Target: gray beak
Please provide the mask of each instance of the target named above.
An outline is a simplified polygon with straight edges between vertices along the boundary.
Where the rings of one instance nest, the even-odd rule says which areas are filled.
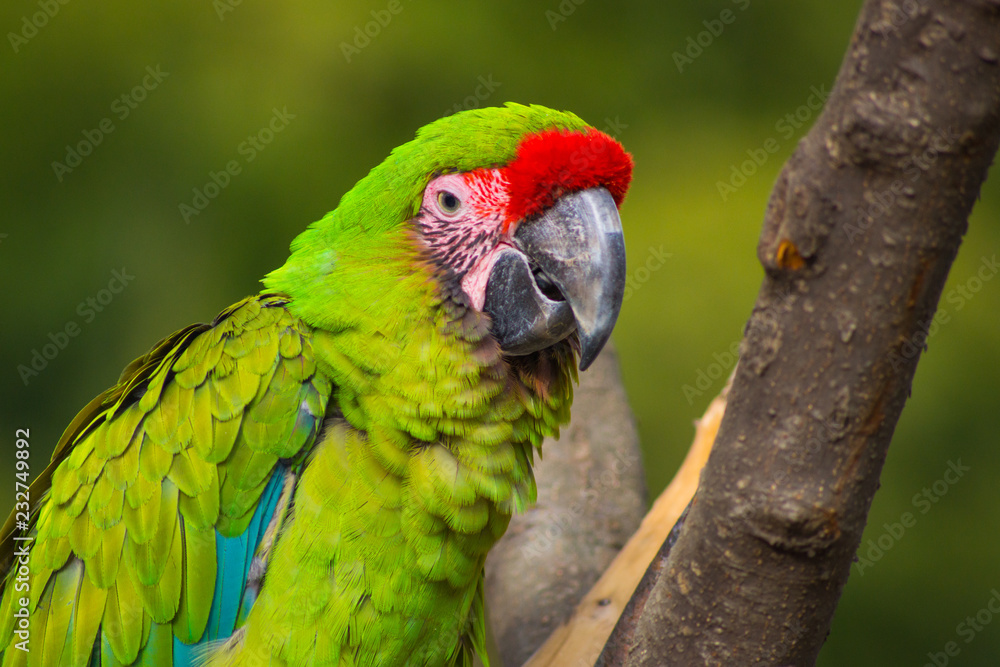
[[[495,263],[488,280],[484,308],[492,317],[491,332],[508,355],[526,355],[557,343],[576,331],[580,342],[580,369],[585,370],[594,360],[610,336],[621,307],[625,284],[625,253],[622,226],[614,200],[605,188],[597,187],[564,195],[542,215],[522,222],[512,238],[516,248],[505,249]]]

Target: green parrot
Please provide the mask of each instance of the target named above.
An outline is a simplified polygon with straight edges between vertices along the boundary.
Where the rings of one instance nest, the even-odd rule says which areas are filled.
[[[0,565],[5,572],[0,608],[2,666],[471,665],[476,654],[486,665],[483,576],[486,553],[505,531],[512,514],[534,502],[533,452],[568,419],[573,383],[603,347],[618,316],[625,285],[624,241],[618,211],[631,179],[632,160],[619,143],[566,112],[512,104],[450,115],[425,126],[343,196],[337,208],[294,239],[288,261],[263,279],[264,291],[225,309],[211,322],[178,330],[126,367],[116,385],[92,400],[65,429],[49,465],[30,487],[31,517],[26,527],[11,517],[3,529]]]

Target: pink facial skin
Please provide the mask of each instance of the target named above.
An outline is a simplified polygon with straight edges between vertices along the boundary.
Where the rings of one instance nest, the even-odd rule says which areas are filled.
[[[447,174],[434,178],[425,189],[421,206],[416,221],[426,245],[434,259],[461,277],[461,286],[474,308],[481,311],[485,301],[486,285],[494,263],[504,246],[512,247],[511,236],[516,228],[512,225],[504,225],[508,200],[506,179],[500,169],[482,169],[459,174]]]

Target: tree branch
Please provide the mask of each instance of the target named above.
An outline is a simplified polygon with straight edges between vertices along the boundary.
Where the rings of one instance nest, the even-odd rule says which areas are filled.
[[[1000,3],[996,0],[867,0],[826,109],[782,170],[770,199],[757,251],[767,274],[747,327],[728,408],[689,517],[637,621],[621,623],[610,641],[598,665],[813,665],[823,644],[863,529],[895,425],[910,390],[912,379],[941,291],[967,225],[967,219],[1000,139]]]

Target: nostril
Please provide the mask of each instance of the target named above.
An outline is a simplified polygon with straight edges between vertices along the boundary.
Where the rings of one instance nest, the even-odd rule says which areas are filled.
[[[544,272],[540,267],[532,263],[531,267],[532,275],[535,283],[539,290],[544,296],[553,301],[561,302],[566,300],[563,294],[556,285]]]

